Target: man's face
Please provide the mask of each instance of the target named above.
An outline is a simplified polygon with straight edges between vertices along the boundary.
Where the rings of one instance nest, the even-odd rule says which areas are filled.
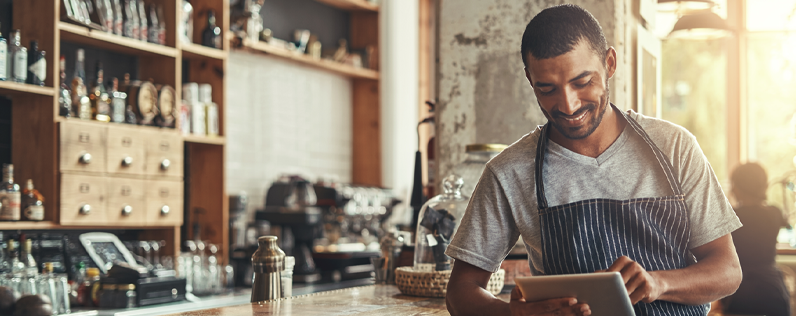
[[[537,59],[530,55],[526,69],[526,75],[532,86],[541,110],[555,129],[566,138],[572,140],[583,139],[589,136],[598,128],[609,103],[608,79],[612,76],[616,68],[616,58],[614,49],[610,48],[605,56],[598,56],[589,46],[587,40],[583,39],[569,52],[556,57],[545,59]]]

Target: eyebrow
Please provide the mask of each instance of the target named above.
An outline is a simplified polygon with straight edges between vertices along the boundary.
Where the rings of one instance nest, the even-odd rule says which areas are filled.
[[[590,75],[594,73],[594,71],[588,71],[588,70],[583,72],[577,76],[569,80],[570,83],[578,80]],[[547,87],[552,86],[554,85],[550,83],[538,82],[534,85],[537,87]]]

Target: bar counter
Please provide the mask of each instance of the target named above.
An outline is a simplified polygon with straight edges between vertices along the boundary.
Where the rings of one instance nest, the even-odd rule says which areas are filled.
[[[209,309],[184,313],[170,314],[172,316],[267,315],[289,315],[293,316],[314,315],[326,315],[330,316],[343,315],[420,315],[435,316],[449,315],[443,298],[430,298],[402,295],[395,285],[370,285],[364,286],[291,297],[291,298],[227,307]],[[509,301],[509,294],[499,294],[498,298]]]

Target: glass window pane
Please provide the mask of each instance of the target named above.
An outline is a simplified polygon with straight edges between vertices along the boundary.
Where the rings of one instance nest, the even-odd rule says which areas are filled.
[[[796,30],[796,0],[746,0],[746,26],[749,31],[793,30]]]
[[[699,144],[722,184],[726,183],[728,179],[727,159],[726,92],[727,61],[725,40],[698,41],[670,39],[662,43],[662,118],[682,126],[695,135]]]
[[[793,119],[796,111],[796,36],[783,33],[749,33],[747,51],[748,65],[748,138],[749,160],[761,163],[767,170],[770,182],[775,183],[786,174],[794,172],[794,157],[796,153],[796,131]],[[783,186],[775,184],[770,186],[768,194],[768,202],[785,210],[794,210],[793,201],[787,202],[783,201]],[[789,194],[784,197],[792,199]]]

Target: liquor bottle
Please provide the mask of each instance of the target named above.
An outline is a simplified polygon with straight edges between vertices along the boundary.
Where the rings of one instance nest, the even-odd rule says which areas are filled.
[[[7,48],[7,42],[5,38],[4,39],[0,31],[0,81],[8,80],[7,67],[7,59],[8,55]]]
[[[221,30],[216,24],[216,19],[214,10],[209,10],[207,14],[208,18],[208,22],[206,27],[203,31],[202,36],[202,45],[205,46],[219,49],[221,48],[220,41],[220,34]]]
[[[95,10],[97,11],[100,22],[104,27],[106,32],[113,33],[114,25],[114,14],[112,5],[110,0],[95,0],[96,5]]]
[[[20,256],[23,263],[25,267],[25,274],[29,277],[34,277],[38,276],[39,272],[38,270],[38,266],[32,254],[32,239],[25,239],[24,245]]]
[[[0,232],[0,275],[7,273],[10,273],[10,263],[9,261],[10,257],[7,253],[6,249],[6,245],[3,239],[3,234],[4,233]]]
[[[19,186],[18,184],[14,183],[13,174],[13,164],[4,164],[3,169],[3,182],[0,186],[0,212],[0,220],[9,221],[20,221],[20,208],[21,196]]]
[[[12,239],[10,239],[7,244],[8,255],[9,259],[8,260],[11,274],[14,276],[22,276],[25,272],[25,264],[19,259],[19,255],[17,249],[16,242]]]
[[[92,118],[90,99],[87,94],[87,89],[85,85],[84,49],[77,49],[77,60],[75,66],[75,71],[73,76],[71,93],[72,91],[72,104],[73,110],[80,119],[89,120]]]
[[[166,45],[166,26],[165,17],[163,9],[163,6],[158,5],[157,10],[157,14],[159,23],[158,34],[158,43],[161,45]]]
[[[139,31],[139,39],[143,41],[147,41],[149,33],[148,32],[148,21],[145,4],[144,4],[143,0],[137,0],[137,6],[139,17],[139,24],[140,22]]]
[[[11,40],[11,47],[8,48],[8,61],[7,72],[11,82],[25,83],[27,76],[27,57],[28,59],[27,50],[24,46],[21,46],[21,31],[17,29],[12,33]]]
[[[30,221],[40,221],[44,220],[44,199],[40,192],[35,189],[32,179],[28,179],[27,181],[25,190],[23,192],[23,204],[22,219]]]
[[[60,68],[60,88],[58,96],[59,108],[59,115],[63,117],[74,117],[75,115],[72,109],[71,94],[70,89],[66,81],[66,73],[65,75],[66,61],[65,56],[62,55],[59,60]]]
[[[39,51],[37,40],[31,41],[30,48],[28,52],[27,83],[35,85],[44,86],[47,72],[47,64],[44,51]]]
[[[121,2],[123,0],[110,0],[113,14],[113,33],[117,35],[123,35],[123,29],[124,19],[123,6]]]
[[[100,121],[109,122],[111,118],[110,115],[111,114],[109,100],[109,96],[105,88],[103,81],[104,72],[103,70],[102,63],[98,61],[96,69],[96,80],[92,85],[89,95],[91,106],[92,117],[96,120]]]
[[[42,273],[38,280],[38,286],[39,294],[46,296],[50,299],[52,306],[54,312],[59,310],[60,304],[62,300],[58,295],[57,288],[57,284],[58,278],[53,271],[53,262],[45,262],[43,266]]]
[[[111,107],[111,121],[118,123],[125,123],[125,118],[126,104],[127,94],[118,90],[118,79],[113,77],[111,86],[111,90],[108,94],[112,96]]]
[[[135,39],[139,39],[139,31],[140,21],[139,23],[140,16],[138,15],[137,4],[137,0],[121,0],[124,1],[124,6],[123,11],[125,15],[124,18],[124,28],[123,32],[125,37],[129,37]]]
[[[159,20],[157,13],[155,4],[150,4],[149,7],[148,33],[148,41],[151,43],[159,44],[160,25]]]

